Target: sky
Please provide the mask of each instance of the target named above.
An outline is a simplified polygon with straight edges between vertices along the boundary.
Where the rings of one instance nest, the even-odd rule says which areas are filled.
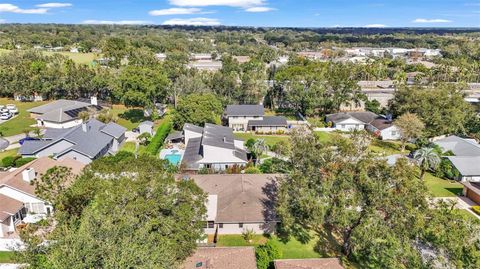
[[[80,24],[147,24],[170,25],[204,25],[292,27],[480,27],[480,0],[339,0],[61,0],[53,2],[37,0],[0,0],[0,23],[57,23]]]

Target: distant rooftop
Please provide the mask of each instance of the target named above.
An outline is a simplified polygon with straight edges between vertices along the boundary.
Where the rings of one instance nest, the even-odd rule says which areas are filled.
[[[264,114],[264,107],[261,105],[228,105],[225,110],[225,114],[227,117],[230,116],[263,116]]]

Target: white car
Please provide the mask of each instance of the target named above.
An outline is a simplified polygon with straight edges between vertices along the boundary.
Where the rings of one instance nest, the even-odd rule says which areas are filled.
[[[9,110],[7,108],[4,108],[0,109],[0,111],[2,114],[5,113],[9,113]]]
[[[18,112],[18,110],[15,105],[11,104],[7,104],[6,108],[8,109],[10,113],[15,114],[19,113]]]
[[[7,120],[11,118],[11,114],[9,113],[2,113],[0,116],[0,120]]]

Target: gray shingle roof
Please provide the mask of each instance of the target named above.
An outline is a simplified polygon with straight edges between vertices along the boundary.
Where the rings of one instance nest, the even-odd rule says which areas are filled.
[[[356,119],[366,124],[370,123],[371,122],[379,117],[378,115],[372,112],[367,111],[365,112],[344,112],[332,114],[326,116],[326,120],[329,121],[336,123],[343,121],[347,119],[352,118]]]
[[[184,154],[182,160],[182,164],[186,167],[184,168],[195,170],[199,168],[199,164],[197,162],[201,160],[203,157],[201,154],[201,143],[202,137],[197,137],[199,138],[193,138],[189,139],[188,143],[186,146]]]
[[[264,114],[264,107],[261,105],[228,105],[225,110],[225,114],[227,117],[230,116],[263,116]]]
[[[141,125],[154,126],[154,123],[151,121],[144,121],[140,123],[139,126]]]
[[[459,172],[464,176],[480,176],[480,156],[448,156],[448,158]]]
[[[206,123],[204,129],[202,140],[202,145],[207,145],[216,147],[220,147],[230,149],[235,149],[234,143],[233,130],[228,127],[210,124]]]
[[[34,155],[39,151],[63,140],[72,143],[72,146],[61,152],[57,152],[56,155],[60,156],[72,150],[89,157],[93,159],[106,147],[110,144],[115,136],[121,133],[118,131],[123,130],[123,134],[126,129],[114,123],[105,124],[95,119],[91,119],[86,123],[87,131],[83,131],[83,126],[81,125],[65,130],[63,133],[59,131],[49,131],[45,132],[51,136],[48,140],[26,141],[21,147],[19,152],[23,155]],[[103,130],[108,126],[107,133]]]
[[[287,120],[285,117],[281,116],[265,116],[264,115],[263,120],[250,120],[248,123],[249,126],[287,126]]]
[[[198,133],[203,133],[203,128],[199,126],[193,124],[185,123],[183,127],[184,130],[187,130]]]
[[[50,103],[37,107],[28,110],[29,112],[42,115],[38,118],[47,121],[61,123],[66,122],[77,119],[80,112],[85,111],[90,108],[98,111],[103,108],[100,106],[95,106],[85,102],[76,101],[60,99]]]
[[[442,148],[446,151],[451,151],[457,156],[480,156],[480,145],[468,139],[464,139],[457,136],[452,135],[436,141],[434,143]]]
[[[118,139],[119,138],[128,130],[124,127],[112,122],[111,122],[107,124],[101,129],[101,131]]]

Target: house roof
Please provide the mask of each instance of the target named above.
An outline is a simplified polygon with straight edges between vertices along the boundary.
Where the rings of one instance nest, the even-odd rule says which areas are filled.
[[[480,156],[447,156],[447,157],[452,163],[462,176],[480,176]]]
[[[46,157],[42,157],[24,165],[19,168],[12,171],[4,174],[0,174],[0,187],[5,185],[13,188],[33,196],[35,196],[35,190],[34,186],[24,180],[22,174],[23,171],[29,168],[33,168],[36,173],[37,178],[44,174],[49,169],[55,166],[63,166],[71,168],[72,174],[79,174],[85,165],[78,161],[68,158],[61,160],[56,160]],[[0,203],[0,210],[2,207],[2,203]]]
[[[332,114],[330,114],[326,116],[326,120],[331,122],[338,123],[343,121],[347,119],[353,118],[366,124],[370,123],[371,122],[379,117],[378,115],[374,113],[369,111],[364,111],[366,112],[344,112]]]
[[[2,222],[6,220],[10,216],[14,215],[23,208],[23,204],[22,202],[2,194],[0,194],[0,222]]]
[[[228,105],[225,110],[225,114],[227,117],[230,116],[263,116],[264,114],[264,107],[261,105]]]
[[[464,181],[460,183],[462,184],[467,188],[475,193],[475,194],[480,195],[480,182],[474,182]]]
[[[111,122],[107,124],[101,129],[101,131],[118,139],[119,138],[127,131],[127,128],[124,127],[112,122]]]
[[[199,168],[199,164],[197,162],[201,160],[203,158],[201,150],[201,143],[202,139],[203,138],[200,137],[196,138],[191,138],[188,142],[185,149],[184,154],[182,158],[182,165],[184,165],[186,169],[191,169],[195,170]]]
[[[311,259],[290,259],[274,260],[275,269],[343,269],[343,268],[338,258],[313,258]]]
[[[393,126],[393,122],[391,120],[387,120],[387,119],[381,116],[378,116],[377,118],[370,122],[370,126],[371,125],[377,129],[379,130],[383,130]]]
[[[446,151],[451,151],[457,156],[480,156],[480,145],[473,141],[469,139],[465,139],[454,135],[437,140],[433,142],[442,148]]]
[[[105,124],[95,119],[90,119],[86,124],[86,131],[83,130],[83,125],[81,125],[67,129],[63,132],[57,131],[47,131],[46,133],[48,137],[44,140],[29,140],[24,142],[20,149],[20,154],[25,155],[34,155],[39,151],[61,141],[67,141],[73,145],[62,152],[56,152],[57,156],[60,156],[72,150],[73,150],[90,158],[94,158],[112,141],[113,137],[118,138],[120,133],[124,133],[126,129],[114,123]]]
[[[276,221],[277,219],[274,209],[275,207],[275,194],[277,186],[277,180],[281,175],[265,174],[212,174],[210,175],[192,175],[191,177],[197,185],[210,195],[217,195],[217,211],[216,222],[221,223],[239,223]]]
[[[42,115],[38,118],[47,121],[61,123],[71,121],[77,119],[80,112],[85,111],[90,108],[94,109],[98,111],[102,109],[102,107],[97,105],[97,106],[84,102],[61,99],[50,103],[37,107],[28,110],[29,112]]]
[[[203,128],[199,126],[193,124],[187,123],[185,123],[183,127],[184,130],[186,130],[198,133],[203,133]]]
[[[188,269],[223,269],[227,268],[232,269],[257,269],[256,262],[255,251],[253,247],[200,247],[196,249],[195,253],[184,262],[181,268]]]
[[[285,117],[281,116],[264,116],[262,120],[249,120],[248,125],[251,126],[287,126],[287,120]]]
[[[150,126],[154,126],[154,123],[151,121],[144,121],[140,123],[139,126],[142,125]]]
[[[202,145],[206,145],[230,149],[235,149],[233,132],[232,128],[206,123],[203,132],[202,141]]]

